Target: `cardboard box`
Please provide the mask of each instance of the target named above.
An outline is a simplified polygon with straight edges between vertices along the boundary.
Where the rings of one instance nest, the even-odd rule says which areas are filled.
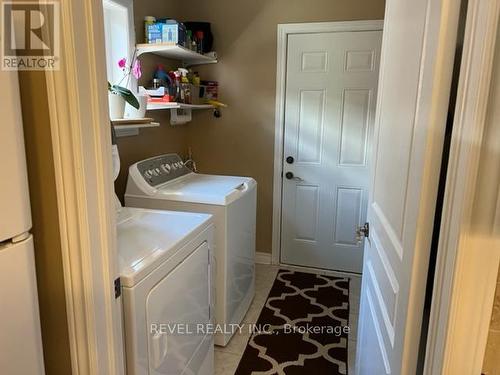
[[[162,24],[154,23],[156,24],[147,25],[147,37],[148,43],[161,43],[162,41]]]

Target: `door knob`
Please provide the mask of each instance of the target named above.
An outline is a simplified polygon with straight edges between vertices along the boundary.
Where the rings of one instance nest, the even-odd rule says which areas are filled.
[[[288,156],[286,159],[286,162],[289,164],[293,164],[294,162],[294,158],[292,156]]]
[[[358,244],[361,244],[363,237],[369,238],[369,223],[367,222],[362,226],[358,226],[356,230],[356,239]]]
[[[295,175],[291,172],[287,172],[285,175],[285,177],[289,180],[293,180],[301,182],[304,181],[302,178],[294,176]]]

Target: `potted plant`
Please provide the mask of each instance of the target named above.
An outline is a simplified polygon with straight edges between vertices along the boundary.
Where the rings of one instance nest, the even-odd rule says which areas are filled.
[[[141,106],[137,98],[127,87],[121,86],[122,82],[127,78],[126,86],[128,86],[131,74],[138,80],[142,75],[140,63],[135,57],[135,51],[130,65],[127,65],[126,58],[120,59],[117,64],[124,74],[121,80],[116,84],[111,84],[108,80],[109,104],[109,113],[111,119],[119,119],[124,117],[125,108],[126,102],[128,104],[137,110],[139,110]]]

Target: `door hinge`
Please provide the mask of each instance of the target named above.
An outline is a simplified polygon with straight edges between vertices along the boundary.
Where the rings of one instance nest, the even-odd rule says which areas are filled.
[[[120,278],[116,278],[114,282],[114,289],[115,299],[119,298],[121,295],[121,280]]]
[[[363,237],[368,238],[369,238],[369,223],[367,222],[362,226],[358,226],[356,230],[356,239],[359,245],[362,242],[363,238]]]

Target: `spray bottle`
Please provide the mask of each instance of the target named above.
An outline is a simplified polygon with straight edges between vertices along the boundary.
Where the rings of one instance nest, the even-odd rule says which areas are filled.
[[[180,73],[181,79],[181,94],[183,97],[183,102],[187,104],[191,104],[192,100],[190,84],[189,80],[187,76],[189,72],[187,69],[183,68],[179,68],[178,71]]]
[[[174,87],[173,93],[173,97],[175,102],[183,102],[183,93],[181,87],[181,83],[180,79],[181,75],[179,71],[172,71],[168,73],[173,83],[173,89]]]

